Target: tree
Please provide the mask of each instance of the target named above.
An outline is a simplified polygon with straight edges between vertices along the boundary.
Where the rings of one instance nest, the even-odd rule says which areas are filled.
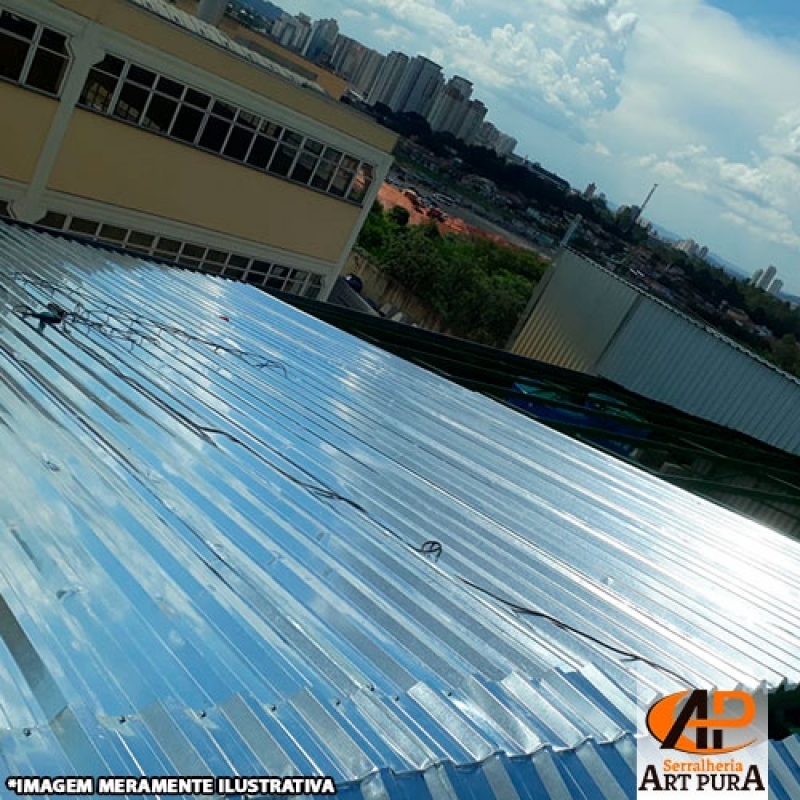
[[[410,219],[410,213],[404,206],[396,205],[388,212],[389,219],[396,225],[400,227],[405,227],[408,223]]]

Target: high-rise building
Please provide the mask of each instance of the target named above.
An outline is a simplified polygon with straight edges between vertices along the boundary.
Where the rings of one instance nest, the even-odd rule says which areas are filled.
[[[484,121],[480,125],[473,138],[472,143],[477,146],[493,150],[496,148],[500,136],[500,132],[494,124],[488,121]]]
[[[486,106],[479,100],[471,100],[466,114],[459,130],[456,136],[468,144],[472,144],[475,136],[484,120],[488,110]]]
[[[513,152],[518,143],[516,138],[502,132],[500,132],[494,148],[498,155],[505,158],[510,156]]]
[[[285,15],[273,24],[271,35],[280,45],[288,49],[300,52],[304,50],[310,36],[312,24],[310,18],[304,14],[293,16]]]
[[[443,82],[442,70],[440,66],[426,57],[419,55],[410,61],[389,104],[394,112],[415,112],[423,116],[428,115],[436,93]]]
[[[587,200],[591,200],[594,196],[597,190],[597,186],[594,182],[590,182],[587,186],[583,193],[583,198]]]
[[[372,105],[380,103],[388,106],[397,89],[409,63],[409,57],[404,53],[397,51],[392,51],[385,58],[377,74],[375,82],[369,92],[368,99]]]
[[[472,91],[472,83],[466,79],[459,76],[455,76],[439,89],[427,117],[432,129],[436,131],[446,131],[456,136],[469,109],[468,101]]]
[[[312,61],[325,62],[331,57],[339,33],[338,22],[334,19],[317,20],[313,25],[302,55]]]
[[[339,35],[336,39],[330,59],[330,66],[335,72],[346,80],[350,81],[358,68],[362,57],[366,48],[361,43],[347,36]]]
[[[771,284],[777,273],[777,269],[771,264],[765,271],[757,285],[762,289],[767,290]]]
[[[768,290],[771,295],[777,296],[783,288],[783,281],[780,279],[775,279],[770,285]]]
[[[759,286],[762,277],[764,273],[764,269],[759,269],[755,271],[751,280],[751,284],[756,287]]]
[[[328,97],[319,85],[254,52],[243,55],[241,47],[223,33],[162,0],[36,0],[2,0],[0,19],[0,109],[15,125],[0,125],[0,214],[21,221],[72,233],[193,268],[279,290],[324,297],[343,266],[390,165],[397,136]]]
[[[377,51],[365,48],[361,56],[360,62],[352,78],[351,83],[355,88],[363,97],[367,97],[375,84],[377,78],[386,57]]]

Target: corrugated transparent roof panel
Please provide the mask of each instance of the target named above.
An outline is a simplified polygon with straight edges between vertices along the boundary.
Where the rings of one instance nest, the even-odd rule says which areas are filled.
[[[248,61],[261,68],[297,85],[324,94],[325,90],[314,81],[303,77],[252,49],[239,44],[218,28],[193,15],[183,11],[163,0],[128,0],[131,2],[183,28],[191,33],[227,50],[240,58]]]
[[[632,797],[634,701],[638,680],[654,694],[683,686],[797,685],[800,667],[794,610],[800,599],[800,546],[795,542],[628,466],[293,309],[252,287],[170,268],[5,224],[0,227],[0,480],[0,762],[10,774],[331,774],[347,797]],[[774,745],[776,786],[792,790],[798,779],[797,741]]]

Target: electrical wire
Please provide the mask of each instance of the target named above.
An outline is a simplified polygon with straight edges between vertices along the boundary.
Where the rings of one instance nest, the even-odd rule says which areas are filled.
[[[75,288],[63,288],[44,279],[18,272],[10,277],[21,286],[28,285],[53,298],[60,294],[72,303],[73,307],[69,309],[55,302],[47,303],[44,311],[36,311],[30,305],[20,304],[11,309],[22,319],[33,318],[38,320],[40,332],[47,325],[59,328],[67,334],[71,326],[93,331],[110,339],[125,341],[134,346],[140,346],[145,342],[157,345],[163,336],[171,336],[177,339],[206,347],[217,353],[222,353],[238,359],[254,368],[278,370],[287,376],[287,368],[281,361],[200,336],[177,326],[166,324],[156,319],[121,306],[103,302],[93,303],[86,294]]]
[[[52,294],[60,292],[74,302],[74,309],[68,310],[54,302],[46,304],[44,311],[36,311],[28,305],[17,305],[13,310],[22,318],[36,318],[41,325],[65,326],[69,324],[82,326],[111,338],[123,339],[135,343],[143,341],[157,342],[162,333],[212,348],[216,352],[223,352],[238,358],[257,368],[280,368],[286,375],[286,368],[281,362],[203,338],[121,307],[103,303],[96,309],[87,308],[77,289],[65,290],[45,280],[16,272],[15,279]],[[260,459],[266,461],[270,467],[320,500],[331,500],[345,504],[367,517],[412,550],[438,563],[443,553],[443,545],[435,540],[427,540],[417,547],[377,520],[359,503],[320,483],[302,467],[279,454],[301,472],[312,477],[311,482],[301,479],[264,458],[264,456],[236,435],[222,429],[199,424],[174,409],[170,409],[173,414],[177,414],[189,427],[201,434],[222,436],[244,448]],[[622,648],[545,612],[527,607],[506,598],[462,576],[456,575],[455,579],[506,607],[518,615],[545,620],[559,629],[585,639],[627,660],[643,663],[689,687],[693,683],[674,670],[642,655]],[[117,368],[112,369],[117,375],[143,393],[145,388]]]

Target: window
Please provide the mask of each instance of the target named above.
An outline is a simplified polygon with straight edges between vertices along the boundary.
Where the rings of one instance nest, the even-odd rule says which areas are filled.
[[[224,252],[210,249],[206,254],[205,261],[209,264],[216,264],[221,266],[225,264],[229,255]]]
[[[58,95],[69,61],[69,57],[66,47],[66,37],[48,29],[41,29],[38,46],[33,56],[27,75],[26,85],[43,91],[49,94]]]
[[[250,149],[252,143],[255,137],[259,122],[257,116],[241,111],[238,114],[236,122],[230,133],[226,144],[224,148],[224,155],[239,161],[244,161]]]
[[[267,288],[282,291],[284,288],[289,272],[288,268],[275,265],[272,268],[265,284]]]
[[[180,107],[175,119],[171,133],[175,138],[188,143],[194,143],[199,133],[203,120],[203,112],[197,109],[185,105]]]
[[[89,72],[79,103],[85,108],[114,117],[249,166],[361,205],[373,181],[373,168],[355,158],[315,140],[173,80],[144,68],[108,55]],[[48,46],[58,48],[58,42],[50,37]]]
[[[218,117],[212,114],[206,120],[205,126],[198,141],[198,146],[216,153],[220,153],[226,140],[231,127],[230,121]]]
[[[244,275],[250,264],[250,259],[242,256],[235,255],[231,255],[228,264],[223,272],[223,276],[234,279],[241,279]]]
[[[130,83],[125,83],[120,91],[118,99],[113,112],[115,116],[121,119],[134,122],[138,122],[142,117],[146,105],[149,98],[149,94],[146,89]]]
[[[305,184],[309,182],[323,150],[323,145],[311,139],[306,139],[291,174],[292,179]]]
[[[158,132],[167,133],[170,129],[178,107],[178,103],[173,99],[157,94],[152,95],[152,96],[146,112],[146,117],[143,122],[144,126],[149,128]]]
[[[339,166],[329,188],[329,193],[339,197],[345,197],[347,193],[359,163],[357,160],[349,156],[344,156]]]
[[[99,223],[86,219],[73,217],[69,223],[69,230],[82,235],[95,236],[99,227]]]
[[[66,45],[66,36],[8,11],[0,11],[0,77],[55,96],[59,94],[70,59]]]
[[[140,249],[149,250],[152,248],[155,237],[151,235],[139,232],[133,231],[129,234],[128,241],[128,245]]]
[[[97,237],[103,240],[117,244],[124,242],[128,230],[113,225],[103,224]]]
[[[362,163],[357,172],[349,194],[348,199],[358,203],[362,203],[373,182],[373,170],[371,165]]]
[[[121,74],[124,66],[124,61],[106,54],[104,60],[91,69],[88,76],[79,100],[80,104],[93,110],[105,113],[109,108]]]
[[[311,274],[308,278],[303,296],[312,299],[316,299],[320,294],[322,290],[323,284],[322,276]]]
[[[62,230],[66,224],[67,218],[65,215],[50,211],[36,223],[38,225],[47,228],[57,230]]]
[[[269,172],[285,177],[289,175],[303,137],[296,133],[284,129],[284,131],[281,141],[278,147],[269,166]]]
[[[177,255],[180,250],[181,244],[180,242],[164,237],[160,237],[156,246],[155,251],[157,255],[161,255],[167,258],[174,257]]]
[[[341,151],[328,147],[324,151],[322,160],[319,163],[311,182],[311,186],[322,190],[323,191],[328,191],[329,186],[343,155]]]
[[[266,169],[275,150],[278,142],[283,132],[281,127],[269,122],[265,121],[261,123],[259,134],[257,135],[246,160],[252,166],[262,169]]]

